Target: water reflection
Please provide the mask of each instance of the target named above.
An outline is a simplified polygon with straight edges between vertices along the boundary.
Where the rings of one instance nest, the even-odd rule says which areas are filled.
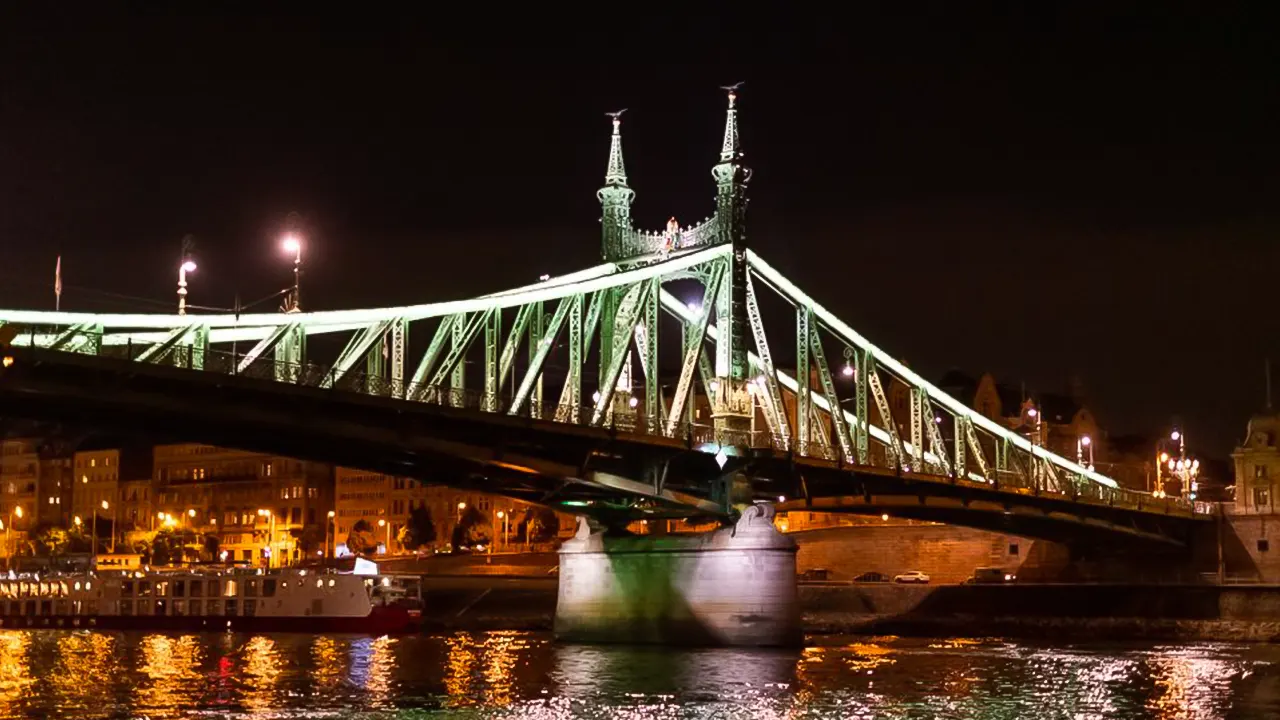
[[[278,654],[275,640],[268,636],[253,636],[242,648],[241,653],[244,659],[243,665],[239,668],[243,690],[241,700],[243,706],[255,713],[251,717],[264,717],[277,706],[276,690],[282,671],[283,664]]]
[[[135,696],[138,707],[150,717],[181,717],[184,709],[194,706],[199,696],[192,698],[192,690],[202,686],[199,662],[204,646],[193,636],[188,635],[179,637],[159,634],[150,634],[142,638],[139,672],[145,680],[135,685]]]
[[[114,695],[114,681],[122,672],[122,664],[116,650],[117,637],[100,633],[72,632],[59,634],[54,638],[56,647],[56,660],[53,671],[43,678],[50,686],[49,690],[65,700],[66,706],[78,708],[84,712],[101,708],[106,694]]]
[[[0,717],[38,718],[59,716],[83,718],[212,716],[238,718],[360,717],[371,720],[445,711],[481,718],[805,718],[1175,718],[1280,717],[1280,647],[1237,645],[1053,646],[975,638],[920,640],[892,637],[826,638],[798,651],[716,650],[555,645],[547,635],[514,632],[402,637],[10,631],[0,633]]]
[[[19,631],[0,631],[0,709],[7,715],[20,713],[20,702],[29,690],[29,686],[34,682],[27,656],[31,638],[30,633]]]

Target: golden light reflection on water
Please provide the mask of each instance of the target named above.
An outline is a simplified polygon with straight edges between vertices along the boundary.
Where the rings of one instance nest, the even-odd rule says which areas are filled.
[[[1156,693],[1147,703],[1147,708],[1155,713],[1154,717],[1166,720],[1212,716],[1215,711],[1214,701],[1226,692],[1232,678],[1238,669],[1235,665],[1216,658],[1187,654],[1183,648],[1161,649],[1149,660]]]
[[[17,710],[13,706],[23,698],[35,680],[30,674],[27,658],[27,653],[31,642],[29,633],[18,631],[0,631],[0,709],[5,715],[16,714]]]
[[[486,637],[482,647],[487,659],[483,675],[486,682],[485,702],[495,705],[507,705],[512,702],[515,688],[514,671],[519,655],[529,647],[526,633],[510,632],[497,632]]]
[[[371,643],[368,664],[367,680],[364,689],[369,693],[371,705],[376,708],[384,706],[389,703],[392,687],[392,679],[396,664],[393,652],[393,648],[396,641],[388,636],[383,636],[376,639]]]
[[[528,633],[513,631],[500,631],[482,634],[459,633],[448,638],[444,684],[450,706],[505,706],[515,701],[518,688],[515,671],[523,655],[543,641],[532,640]]]
[[[277,650],[276,641],[268,637],[259,635],[251,638],[240,650],[243,660],[241,671],[243,675],[243,691],[241,702],[248,709],[254,712],[253,717],[265,717],[276,705],[276,689],[284,665]]]
[[[312,646],[311,653],[314,666],[311,674],[315,692],[320,693],[341,687],[347,664],[345,650],[332,638],[321,636],[316,639]]]
[[[458,633],[449,637],[446,642],[448,650],[445,666],[444,685],[451,706],[475,704],[471,693],[473,678],[473,672],[476,661],[476,644],[471,634]]]
[[[190,704],[191,688],[201,686],[202,676],[198,669],[204,646],[192,636],[175,637],[157,634],[151,634],[142,639],[139,671],[147,681],[135,688],[135,695],[138,705],[146,710],[149,717],[182,717],[181,707]]]
[[[125,670],[116,653],[116,636],[106,634],[69,632],[57,638],[57,661],[54,671],[46,676],[46,680],[59,696],[67,698],[67,703],[80,707],[100,706],[103,694],[112,688],[114,680]]]

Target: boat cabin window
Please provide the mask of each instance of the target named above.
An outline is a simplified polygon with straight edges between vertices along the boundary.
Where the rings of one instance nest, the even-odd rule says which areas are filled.
[[[185,597],[186,585],[186,580],[175,580],[173,584],[173,597],[178,598]]]
[[[131,580],[125,580],[121,582],[120,597],[132,597],[134,593],[134,582]]]
[[[202,580],[194,579],[190,581],[189,588],[189,593],[191,598],[201,597],[203,593],[202,588],[203,583]]]
[[[276,592],[276,579],[272,578],[267,578],[263,580],[263,597],[273,597]]]

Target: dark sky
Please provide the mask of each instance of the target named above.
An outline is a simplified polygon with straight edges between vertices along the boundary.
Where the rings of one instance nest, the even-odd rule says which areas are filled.
[[[1280,359],[1278,81],[1280,70],[1269,18],[1210,16],[1189,9],[1156,16],[1070,12],[921,10],[889,16],[844,9],[813,17],[630,17],[609,28],[604,17],[531,15],[519,28],[442,15],[362,17],[285,12],[267,15],[183,6],[183,13],[0,15],[0,306],[51,307],[54,257],[62,253],[67,309],[163,310],[171,306],[181,236],[195,234],[200,265],[191,301],[228,306],[237,288],[247,300],[288,284],[288,266],[274,241],[286,212],[302,213],[308,236],[307,303],[312,309],[417,302],[478,294],[591,265],[599,259],[598,188],[603,180],[609,129],[603,112],[626,106],[624,146],[640,225],[701,219],[713,210],[711,175],[723,123],[723,84],[746,80],[741,106],[744,148],[753,168],[750,242],[764,257],[874,341],[934,378],[954,366],[1053,391],[1078,375],[1111,432],[1159,432],[1180,416],[1200,451],[1224,455],[1262,401],[1263,359]]]

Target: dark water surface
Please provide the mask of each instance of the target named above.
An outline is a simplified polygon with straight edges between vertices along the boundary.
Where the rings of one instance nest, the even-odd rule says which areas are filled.
[[[1044,645],[988,639],[927,640],[886,637],[819,637],[806,650],[764,651],[562,646],[540,633],[503,632],[404,637],[0,631],[0,718],[420,718],[874,718],[1280,718],[1280,647],[1225,644],[1169,645]]]

